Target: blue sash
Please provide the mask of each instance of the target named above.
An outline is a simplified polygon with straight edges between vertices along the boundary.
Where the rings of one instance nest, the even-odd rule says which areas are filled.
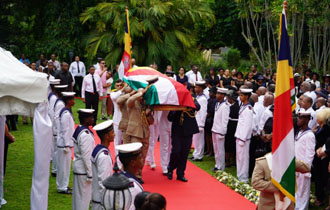
[[[50,100],[51,96],[55,95],[51,92],[48,96],[48,102]]]
[[[108,147],[107,149],[104,145],[100,144],[98,144],[94,149],[92,153],[92,158],[96,158],[96,157],[99,152],[99,151],[104,150],[105,150],[109,153]]]
[[[73,119],[72,110],[65,107],[60,111],[59,117],[61,118],[62,114],[67,110],[69,111]]]
[[[79,135],[82,131],[86,129],[90,131],[93,136],[93,132],[87,127],[80,125],[76,128],[76,129],[73,135],[73,137],[76,141],[79,139],[77,139]]]
[[[58,102],[60,101],[64,102],[59,98],[57,98],[54,104],[54,111],[55,109],[55,108]]]

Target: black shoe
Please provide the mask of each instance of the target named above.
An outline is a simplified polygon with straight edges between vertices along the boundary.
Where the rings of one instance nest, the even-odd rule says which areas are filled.
[[[177,177],[177,180],[184,182],[188,182],[188,180],[183,176],[179,176],[181,177]]]
[[[192,156],[187,159],[193,160],[195,158]]]
[[[173,179],[173,172],[170,172],[170,170],[167,174],[168,179],[171,180]]]
[[[142,178],[138,178],[138,182],[141,184],[144,184],[144,180],[143,182]]]
[[[53,173],[52,171],[51,175],[52,177],[56,177],[56,173]]]
[[[214,172],[216,172],[220,170],[221,169],[219,169],[215,167],[211,170]]]
[[[201,159],[193,158],[192,161],[197,162],[202,162],[203,161],[202,157]]]
[[[58,193],[63,194],[72,194],[72,191],[68,189],[64,191],[58,191]]]

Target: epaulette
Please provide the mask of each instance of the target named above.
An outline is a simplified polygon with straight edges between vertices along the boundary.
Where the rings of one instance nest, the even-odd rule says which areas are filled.
[[[105,150],[102,152],[106,155],[109,155],[109,152]]]
[[[267,158],[264,156],[257,158],[256,161],[262,160]]]
[[[133,188],[134,186],[134,182],[130,182],[129,187],[129,188]]]
[[[253,109],[252,108],[252,106],[248,106],[249,110]]]
[[[89,134],[89,131],[87,130],[84,131],[86,132],[84,133]]]

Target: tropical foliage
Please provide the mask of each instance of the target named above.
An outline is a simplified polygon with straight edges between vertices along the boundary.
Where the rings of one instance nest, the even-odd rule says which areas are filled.
[[[151,63],[155,63],[163,65],[170,64],[182,64],[189,59],[196,50],[197,42],[197,23],[202,24],[207,27],[211,27],[214,21],[214,15],[207,3],[199,0],[176,0],[172,1],[148,0],[133,0],[129,1],[123,0],[113,0],[115,1],[99,3],[94,7],[87,8],[81,15],[81,19],[82,23],[91,25],[93,29],[86,39],[87,43],[86,51],[88,56],[92,57],[100,53],[106,53],[106,60],[112,63],[117,63],[120,59],[123,53],[125,16],[124,9],[128,6],[129,14],[133,55],[139,65],[147,65]]]

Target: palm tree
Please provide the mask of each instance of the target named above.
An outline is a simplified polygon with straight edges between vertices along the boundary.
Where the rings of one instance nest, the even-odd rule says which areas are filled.
[[[121,58],[124,47],[124,33],[125,15],[124,10],[127,5],[129,13],[133,55],[139,65],[147,65],[153,63],[162,63],[183,64],[196,49],[197,27],[197,23],[211,27],[215,19],[212,11],[206,1],[199,0],[115,0],[111,2],[98,3],[95,7],[87,8],[81,15],[80,19],[83,24],[88,23],[93,29],[86,38],[86,48],[88,57],[93,57],[98,53],[106,53],[105,60],[113,64],[117,63]]]

